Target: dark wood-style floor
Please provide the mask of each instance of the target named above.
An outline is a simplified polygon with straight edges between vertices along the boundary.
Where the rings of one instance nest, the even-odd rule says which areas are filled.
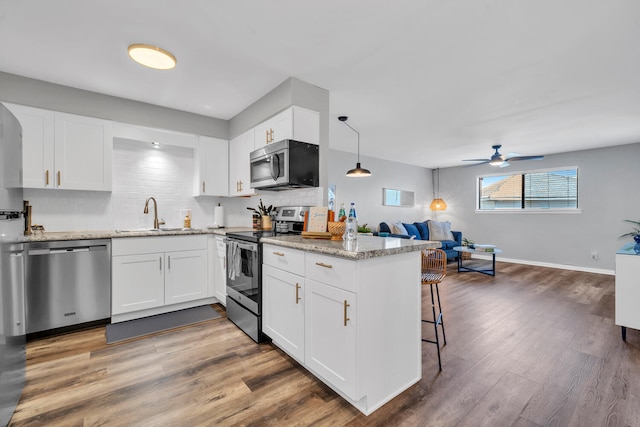
[[[423,343],[423,379],[367,418],[271,344],[255,344],[224,317],[224,308],[216,306],[223,318],[118,344],[105,345],[104,326],[28,343],[27,383],[11,426],[196,426],[219,425],[440,426],[640,426],[640,331],[629,330],[627,343],[622,341],[619,328],[614,325],[614,278],[610,276],[512,264],[499,263],[496,277],[451,271],[441,288],[448,343],[443,350],[443,372],[438,372],[435,345]],[[423,311],[429,312],[425,293]]]

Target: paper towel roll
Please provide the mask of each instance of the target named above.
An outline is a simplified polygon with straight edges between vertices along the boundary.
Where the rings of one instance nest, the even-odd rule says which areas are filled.
[[[219,205],[214,207],[214,211],[213,216],[214,217],[213,222],[214,227],[224,227],[224,207]]]

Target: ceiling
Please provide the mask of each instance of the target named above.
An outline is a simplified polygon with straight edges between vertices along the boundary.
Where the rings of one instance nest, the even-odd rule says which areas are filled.
[[[349,123],[360,132],[361,154],[426,167],[462,166],[464,158],[484,158],[492,155],[491,144],[503,144],[502,153],[516,152],[522,155],[546,154],[640,142],[640,2],[636,0],[416,0],[412,1],[332,0],[315,1],[283,0],[259,1],[223,0],[118,0],[102,1],[0,0],[0,71],[228,120],[291,76],[330,91],[330,148],[356,152],[356,136],[336,119],[341,115],[349,115]],[[171,51],[179,60],[173,71],[157,71],[140,66],[127,57],[127,46],[133,43],[150,43]]]

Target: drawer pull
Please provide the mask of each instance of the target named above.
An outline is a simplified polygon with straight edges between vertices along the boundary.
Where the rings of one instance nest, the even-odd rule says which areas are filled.
[[[279,256],[285,256],[285,254],[281,252],[273,252],[274,255]]]
[[[296,292],[296,304],[298,304],[300,300],[299,294],[299,290],[301,287],[297,282],[295,286]]]
[[[347,321],[348,321],[351,319],[347,317],[347,308],[350,307],[350,304],[348,304],[347,300],[344,300],[343,307],[344,305],[344,324],[345,328],[347,325]]]
[[[330,264],[326,264],[321,262],[316,262],[315,264],[322,267],[328,268],[332,268],[334,267]]]

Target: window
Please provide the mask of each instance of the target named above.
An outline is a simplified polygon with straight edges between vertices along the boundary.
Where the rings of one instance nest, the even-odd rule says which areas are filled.
[[[478,177],[478,210],[483,211],[512,210],[557,210],[578,209],[577,193],[578,181],[577,167],[528,172],[505,175],[493,175]]]

